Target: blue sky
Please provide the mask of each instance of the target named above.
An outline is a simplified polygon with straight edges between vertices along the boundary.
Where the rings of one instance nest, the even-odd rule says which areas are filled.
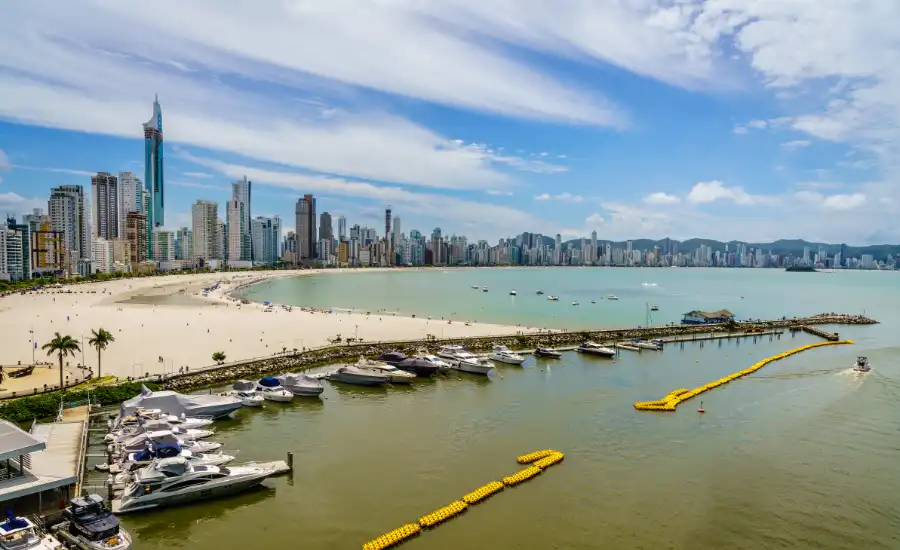
[[[235,0],[157,1],[150,11],[131,1],[82,0],[63,3],[37,0],[6,4],[0,26],[0,212],[20,214],[45,203],[51,186],[76,182],[88,187],[93,171],[143,173],[141,124],[151,117],[153,94],[158,92],[164,116],[168,227],[189,225],[190,204],[198,198],[227,201],[229,182],[245,174],[255,182],[253,215],[281,215],[290,229],[297,196],[315,193],[319,210],[348,216],[349,222],[381,227],[384,206],[391,203],[405,230],[434,228],[492,241],[524,231],[581,236],[596,230],[601,238],[708,238],[754,240],[801,238],[858,244],[900,242],[900,144],[900,5],[892,0],[794,0],[771,3],[748,0],[620,0],[614,1],[314,0],[239,2]]]

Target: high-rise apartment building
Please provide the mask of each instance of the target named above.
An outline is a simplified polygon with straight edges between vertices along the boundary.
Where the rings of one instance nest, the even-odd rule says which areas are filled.
[[[401,221],[399,217],[393,217],[393,224],[391,237],[392,242],[394,250],[399,249],[401,236]]]
[[[193,259],[205,262],[218,259],[217,255],[220,245],[216,244],[217,232],[217,220],[218,204],[211,201],[197,200],[192,207],[192,223]]]
[[[120,237],[120,209],[119,186],[117,177],[107,172],[99,172],[91,178],[91,189],[93,229],[92,236],[108,240]]]
[[[108,274],[114,272],[114,260],[113,241],[95,235],[92,239],[92,271],[95,273],[103,273]]]
[[[227,259],[228,250],[227,227],[226,223],[220,218],[216,220],[214,245],[217,247],[214,250],[214,259],[223,260]]]
[[[227,256],[226,260],[233,261],[251,261],[249,256],[244,253],[249,253],[251,246],[247,239],[250,237],[250,230],[249,226],[245,227],[245,221],[248,221],[245,216],[245,203],[237,200],[231,200],[226,203]]]
[[[24,262],[26,258],[23,255],[23,236],[21,232],[17,230],[4,227],[0,227],[0,280],[9,281],[19,281],[24,279]]]
[[[341,215],[338,218],[338,239],[343,239],[347,237],[347,221],[345,216]]]
[[[144,190],[142,181],[134,174],[130,172],[119,172],[118,177],[118,190],[117,194],[118,200],[119,233],[120,237],[124,237],[125,229],[125,217],[128,212],[140,212],[144,213]]]
[[[324,212],[320,215],[319,234],[320,241],[333,241],[334,237],[332,225],[332,218],[329,212]]]
[[[301,259],[309,259],[315,257],[315,249],[317,241],[316,220],[316,201],[313,195],[307,194],[297,201],[295,210],[296,226],[296,231],[300,246],[299,254]]]
[[[279,247],[281,240],[281,218],[277,216],[273,218],[259,216],[252,220],[251,225],[253,258],[253,262],[270,265],[275,263],[279,257]]]
[[[240,220],[240,227],[234,231],[239,231],[241,241],[232,243],[231,238],[232,233],[231,222],[226,215],[226,221],[229,225],[229,259],[237,259],[247,261],[252,259],[251,211],[251,192],[252,182],[245,177],[232,183],[232,201],[236,201],[242,204],[242,210],[243,214]],[[232,251],[232,248],[236,245],[240,246],[238,251]]]
[[[81,185],[64,185],[52,189],[50,199],[48,204],[52,230],[61,234],[65,268],[71,276],[78,273],[84,274],[88,271],[91,259],[91,245],[89,223],[83,188]]]
[[[133,265],[148,260],[148,249],[147,216],[140,212],[129,212],[126,214],[125,231],[125,239],[128,244],[128,259]]]
[[[180,227],[176,233],[175,259],[191,261],[194,259],[193,248],[193,240],[192,231],[186,227]]]
[[[148,233],[157,227],[163,227],[165,220],[163,142],[163,132],[161,108],[157,97],[154,98],[153,113],[151,119],[143,125],[145,144],[144,158],[145,162],[145,188],[149,198],[148,208],[145,212],[148,222]],[[148,239],[148,255],[152,254],[152,237]]]
[[[153,257],[154,261],[159,262],[172,262],[175,258],[175,236],[174,232],[161,228],[156,228],[153,232],[153,248],[154,246]]]
[[[44,214],[42,209],[36,207],[31,214],[23,216],[23,223],[28,225],[30,237],[30,248],[29,252],[31,272],[36,275],[53,274],[59,273],[64,269],[65,265],[62,233],[52,229],[50,216]]]

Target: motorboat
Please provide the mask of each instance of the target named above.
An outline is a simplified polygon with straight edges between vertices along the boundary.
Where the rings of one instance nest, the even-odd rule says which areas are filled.
[[[539,295],[543,295],[544,293],[544,291],[539,289],[539,290],[536,291],[536,294]]]
[[[113,426],[119,426],[124,419],[135,414],[138,409],[158,409],[172,415],[180,416],[183,412],[186,416],[214,419],[225,417],[243,406],[240,400],[234,396],[208,395],[186,395],[168,390],[153,391],[144,386],[139,395],[122,403],[118,415],[114,421]]]
[[[517,294],[516,290],[511,290],[509,294],[513,296],[516,296]]]
[[[472,285],[472,289],[476,289],[476,290],[480,289],[480,286],[478,285]]]
[[[616,296],[614,295],[609,295],[605,298],[609,300],[616,300],[620,299]]]
[[[571,305],[576,306],[580,305],[579,304],[579,302],[575,301],[573,301]]]
[[[325,377],[327,380],[331,381],[364,386],[379,386],[389,382],[390,378],[388,375],[368,370],[361,369],[355,366],[350,365],[346,365],[339,368]]]
[[[587,342],[580,345],[576,350],[583,353],[608,357],[612,357],[616,355],[616,350],[593,342]]]
[[[56,538],[49,534],[42,533],[32,521],[23,517],[16,517],[7,509],[8,516],[6,521],[0,523],[0,549],[5,550],[63,550],[63,546]]]
[[[867,357],[859,356],[853,368],[853,372],[861,372],[863,373],[868,372],[872,369],[870,368]]]
[[[439,372],[440,367],[421,357],[410,357],[397,364],[396,367],[405,371],[413,373],[419,377],[429,377]]]
[[[130,453],[139,451],[165,443],[175,443],[183,450],[187,450],[197,453],[205,453],[215,451],[222,447],[222,443],[207,441],[185,440],[178,437],[169,430],[161,430],[156,432],[147,432],[136,435],[122,442],[110,445],[111,449],[111,453],[126,456]]]
[[[551,295],[547,297],[548,302],[549,301],[558,301],[559,299],[559,297]]]
[[[138,409],[134,415],[123,419],[122,424],[126,426],[138,424],[141,420],[164,420],[170,424],[182,427],[187,429],[196,428],[202,428],[210,425],[214,422],[211,418],[191,417],[182,412],[180,415],[171,414],[164,412],[159,409]]]
[[[511,351],[507,346],[499,345],[494,345],[488,357],[491,360],[509,364],[521,365],[525,361],[524,357]]]
[[[165,431],[169,431],[177,437],[186,440],[199,440],[208,438],[215,434],[214,430],[202,429],[187,429],[177,426],[173,426],[162,420],[155,420],[141,423],[136,426],[122,430],[118,434],[112,433],[106,435],[104,439],[108,442],[122,442],[140,434],[147,433]]]
[[[650,311],[658,311],[659,309],[660,308],[656,305],[652,305],[650,308]]]
[[[120,491],[126,488],[129,483],[133,482],[135,472],[158,460],[175,456],[185,458],[192,466],[204,466],[208,465],[217,466],[222,466],[233,461],[235,457],[221,452],[213,453],[205,453],[195,454],[188,451],[183,451],[178,454],[166,457],[156,456],[148,460],[130,460],[121,464],[120,471],[108,479],[112,484],[114,490]]]
[[[663,343],[657,340],[651,341],[641,338],[633,338],[631,342],[633,346],[644,349],[659,350],[663,350]]]
[[[369,361],[364,357],[360,356],[359,360],[354,366],[360,369],[369,371],[388,376],[391,384],[409,384],[412,380],[416,378],[416,374],[398,368],[383,362],[373,361]]]
[[[488,292],[488,287],[486,286],[481,288],[483,292]]]
[[[123,469],[134,469],[132,468],[124,468],[126,464],[143,466],[155,460],[177,456],[182,456],[193,464],[200,465],[221,465],[229,463],[235,459],[235,456],[226,454],[219,450],[215,452],[195,453],[189,450],[185,450],[176,445],[166,444],[146,449],[142,451],[130,453],[126,456],[122,463]]]
[[[452,370],[453,366],[450,362],[436,355],[425,353],[421,353],[415,358],[426,362],[433,366],[437,367],[439,372],[445,372]]]
[[[135,472],[133,481],[127,486],[123,495],[118,502],[117,513],[128,513],[136,511],[171,506],[201,500],[216,498],[238,493],[258,485],[271,474],[271,470],[253,466],[234,467],[214,466],[194,466],[182,457],[174,457],[157,461]]]
[[[321,381],[302,373],[287,373],[277,377],[283,388],[296,396],[309,397],[317,397],[324,391],[324,387]]]
[[[256,388],[256,392],[268,401],[279,402],[288,402],[292,401],[294,394],[284,389],[278,379],[274,377],[265,377],[259,381]]]
[[[493,364],[486,359],[471,353],[461,346],[457,345],[445,345],[439,351],[437,356],[450,360],[451,368],[464,372],[486,375],[495,368]]]
[[[221,395],[226,395],[233,396],[241,400],[243,407],[262,407],[264,400],[263,396],[256,390],[256,385],[253,381],[239,380],[233,384],[232,389]]]
[[[378,359],[378,360],[397,367],[400,363],[408,358],[408,356],[400,352],[396,351],[390,351],[382,354]]]
[[[557,350],[553,348],[545,347],[539,347],[534,351],[534,355],[538,357],[551,358],[562,358],[562,353]]]
[[[73,498],[63,512],[67,522],[65,530],[78,541],[80,547],[95,550],[130,550],[132,542],[132,536],[121,526],[119,521],[105,505],[102,497],[96,494]]]

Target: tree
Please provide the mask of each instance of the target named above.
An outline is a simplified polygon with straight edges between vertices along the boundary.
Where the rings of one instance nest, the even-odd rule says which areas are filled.
[[[101,327],[96,330],[92,330],[92,334],[88,344],[92,346],[97,350],[98,356],[98,373],[97,377],[101,378],[101,351],[105,351],[109,344],[115,341],[115,337],[109,332]]]
[[[56,332],[54,338],[49,342],[43,345],[42,349],[47,350],[47,356],[58,355],[59,363],[60,389],[64,391],[63,365],[64,357],[69,356],[75,357],[75,352],[80,351],[80,344],[69,335],[64,336]]]
[[[222,351],[217,351],[212,354],[212,359],[218,363],[216,364],[223,364],[226,358],[226,354]]]

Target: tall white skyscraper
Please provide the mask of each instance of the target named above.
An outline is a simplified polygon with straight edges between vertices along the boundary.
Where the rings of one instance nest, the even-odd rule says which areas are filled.
[[[252,182],[245,177],[232,183],[232,201],[236,201],[242,203],[242,214],[239,220],[239,232],[240,240],[234,243],[230,242],[232,233],[231,229],[232,223],[227,217],[226,212],[226,221],[229,227],[229,259],[250,261],[252,257],[251,218],[251,194]],[[238,246],[238,250],[233,251],[235,244]]]
[[[22,242],[23,234],[19,231],[0,226],[0,280],[11,281],[18,281],[24,279],[24,262]]]
[[[63,253],[65,268],[72,275],[79,273],[79,267],[83,275],[89,269],[92,253],[90,234],[90,226],[84,194],[84,188],[80,185],[64,185],[52,189],[50,199],[48,204],[52,230],[61,233],[64,251]]]
[[[226,203],[227,250],[227,260],[232,261],[249,260],[250,258],[244,256],[245,250],[249,251],[250,246],[245,246],[245,233],[249,234],[249,227],[247,227],[248,232],[245,232],[245,215],[244,211],[245,203],[238,200],[231,200]]]
[[[341,215],[338,218],[338,237],[341,241],[347,237],[347,221],[345,216]]]
[[[117,177],[107,172],[99,172],[91,178],[91,190],[93,227],[92,236],[109,240],[117,238],[121,235],[119,230],[121,225],[120,216],[120,200],[118,196],[119,189]]]
[[[108,274],[114,272],[114,259],[113,242],[102,237],[94,236],[92,240],[92,271],[95,273],[103,273]]]
[[[218,203],[211,201],[197,200],[192,207],[192,223],[193,259],[207,261],[218,259],[217,254],[219,246],[216,242],[217,236],[217,215]]]
[[[599,254],[597,246],[598,244],[597,237],[597,233],[594,229],[591,234],[591,245],[592,255],[589,260],[592,264],[598,261]]]

